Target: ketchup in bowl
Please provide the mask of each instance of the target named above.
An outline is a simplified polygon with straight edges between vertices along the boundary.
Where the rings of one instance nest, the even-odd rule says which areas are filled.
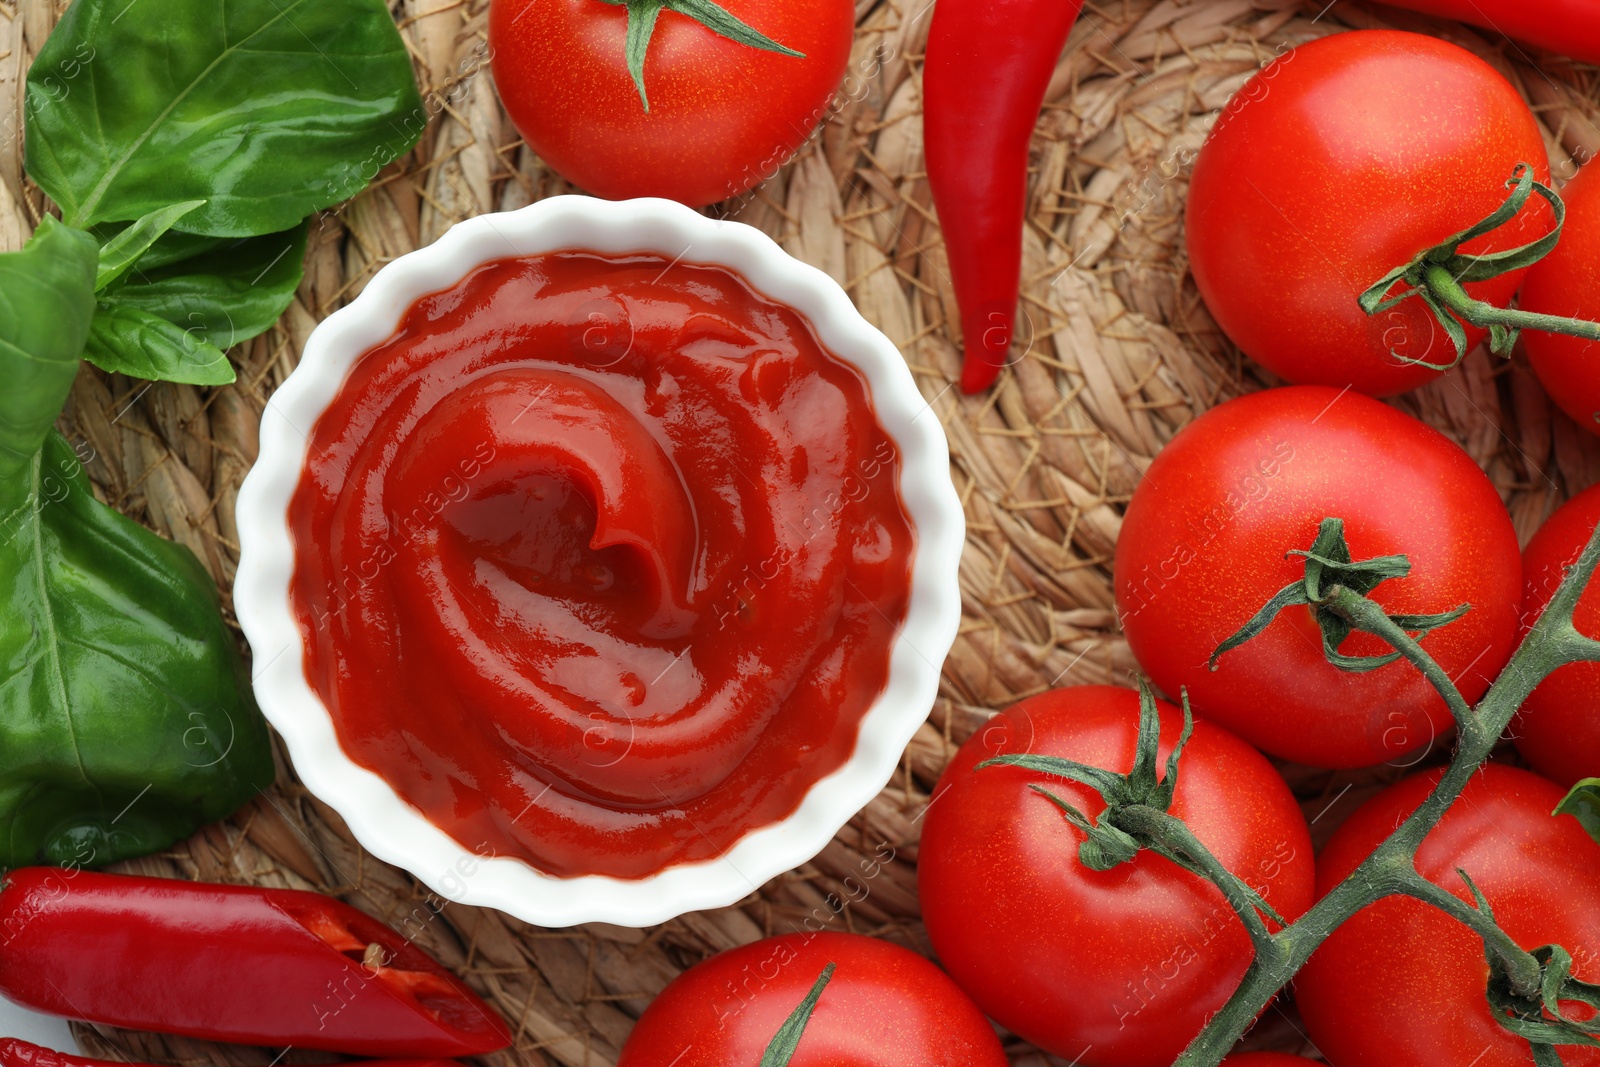
[[[653,254],[619,256],[570,251],[496,261],[409,307],[393,337],[363,355],[312,430],[306,464],[289,509],[296,554],[291,598],[305,638],[307,679],[329,710],[343,749],[464,846],[483,854],[518,856],[549,874],[638,877],[723,854],[744,834],[792,814],[811,786],[849,760],[862,718],[887,683],[891,645],[906,614],[914,536],[897,488],[900,458],[874,413],[862,375],[823,349],[805,319],[724,268],[674,262]]]

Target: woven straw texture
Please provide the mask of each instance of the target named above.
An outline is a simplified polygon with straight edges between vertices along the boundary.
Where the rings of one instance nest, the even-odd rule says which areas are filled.
[[[994,709],[1053,685],[1128,682],[1135,665],[1115,623],[1109,572],[1124,505],[1148,462],[1177,430],[1210,405],[1273,382],[1218,333],[1188,276],[1180,226],[1188,163],[1229,96],[1281,46],[1349,28],[1391,26],[1439,34],[1484,55],[1524,93],[1542,122],[1558,177],[1600,149],[1600,73],[1450,24],[1343,0],[1091,0],[1058,66],[1034,139],[1023,277],[1029,351],[988,395],[960,396],[955,304],[921,160],[920,61],[929,20],[926,0],[860,0],[851,75],[820,133],[777,176],[725,212],[760,229],[841,282],[866,316],[897,344],[947,431],[970,532],[961,570],[965,623],[944,669],[943,692],[890,785],[817,858],[733,907],[638,931],[596,925],[554,932],[431,896],[410,877],[363,854],[337,815],[303,790],[282,755],[276,786],[229,820],[125,869],[166,876],[321,889],[384,919],[462,975],[511,1019],[518,1041],[493,1067],[611,1067],[639,1011],[673,976],[712,953],[814,920],[928,950],[915,898],[918,818],[948,756]],[[314,224],[303,286],[277,328],[231,351],[239,381],[219,390],[143,383],[83,368],[61,426],[94,451],[88,470],[104,500],[195,551],[227,597],[237,559],[236,491],[256,452],[259,415],[319,320],[355,296],[384,262],[434,240],[456,220],[572,190],[523,146],[497,101],[486,62],[486,0],[392,0],[433,116],[417,150],[384,170],[365,193]],[[1499,486],[1524,540],[1564,497],[1600,479],[1600,444],[1556,411],[1520,358],[1507,363],[1478,350],[1456,371],[1395,403],[1459,441]],[[21,247],[45,205],[23,174],[19,131],[23,77],[66,0],[0,0],[0,251]],[[78,1026],[91,1054],[157,1063],[265,1066],[279,1053]],[[1285,766],[1319,838],[1399,768],[1339,774]],[[1270,1010],[1249,1039],[1251,1047],[1310,1052],[1288,1003]],[[1064,1064],[1008,1037],[1014,1064]],[[328,1059],[291,1050],[282,1063]],[[862,868],[863,855],[895,859]]]

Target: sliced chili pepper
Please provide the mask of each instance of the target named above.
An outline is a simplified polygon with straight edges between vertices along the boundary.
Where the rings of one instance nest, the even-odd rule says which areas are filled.
[[[147,1067],[142,1065],[84,1057],[60,1052],[13,1038],[0,1038],[0,1067]],[[462,1067],[457,1061],[445,1059],[403,1060],[402,1059],[361,1061],[358,1067]],[[343,1063],[327,1067],[347,1067]]]
[[[939,0],[933,11],[923,75],[926,168],[947,251],[953,287],[961,312],[965,356],[961,385],[965,393],[979,392],[992,384],[1009,357],[1018,302],[1029,143],[1048,85],[1082,0]]]
[[[420,1057],[474,1055],[506,1048],[513,1037],[495,1010],[400,934],[342,902],[310,892],[206,884],[45,868],[10,871],[0,892],[0,994],[33,1010],[92,1022],[243,1044],[285,1045],[364,1055]]]

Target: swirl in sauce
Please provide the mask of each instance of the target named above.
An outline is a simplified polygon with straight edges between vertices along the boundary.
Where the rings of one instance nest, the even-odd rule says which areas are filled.
[[[550,874],[637,877],[722,854],[744,833],[792,814],[811,786],[850,758],[862,717],[886,685],[890,648],[907,611],[913,536],[897,488],[899,461],[858,372],[824,351],[805,320],[723,268],[573,251],[496,261],[410,307],[393,337],[363,355],[316,426],[290,513],[297,554],[291,593],[305,638],[307,677],[330,711],[343,749],[459,842],[481,853],[518,856]]]

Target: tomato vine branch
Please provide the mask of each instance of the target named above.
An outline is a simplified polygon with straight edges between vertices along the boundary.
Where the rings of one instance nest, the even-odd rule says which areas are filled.
[[[1255,946],[1255,956],[1235,993],[1175,1062],[1174,1067],[1216,1067],[1271,1001],[1337,927],[1368,905],[1390,896],[1405,896],[1436,907],[1472,928],[1484,940],[1491,962],[1491,982],[1486,994],[1502,1027],[1528,1040],[1537,1064],[1561,1064],[1558,1045],[1594,1045],[1600,1024],[1569,1019],[1560,1006],[1566,1000],[1600,1007],[1600,987],[1572,978],[1570,955],[1558,945],[1526,951],[1498,926],[1486,901],[1462,871],[1477,907],[1423,877],[1415,868],[1415,852],[1481,766],[1528,695],[1553,669],[1573,661],[1600,661],[1600,643],[1580,634],[1573,623],[1574,607],[1600,562],[1600,528],[1596,531],[1510,662],[1476,708],[1471,708],[1442,669],[1410,634],[1415,617],[1389,615],[1364,595],[1377,583],[1368,581],[1382,570],[1402,578],[1397,556],[1352,564],[1339,522],[1337,542],[1328,534],[1336,520],[1326,520],[1307,559],[1306,580],[1286,588],[1218,651],[1220,656],[1265,628],[1264,614],[1299,602],[1309,607],[1329,639],[1328,617],[1384,640],[1425,675],[1449,705],[1460,730],[1452,761],[1428,797],[1375,851],[1296,922],[1262,938],[1254,922],[1239,912]],[[1211,869],[1196,841],[1183,850],[1204,871]],[[1234,876],[1212,878],[1227,897]],[[1352,578],[1361,591],[1336,581],[1323,586],[1327,577]],[[1373,669],[1360,659],[1344,669]],[[1328,659],[1341,667],[1335,648]]]

